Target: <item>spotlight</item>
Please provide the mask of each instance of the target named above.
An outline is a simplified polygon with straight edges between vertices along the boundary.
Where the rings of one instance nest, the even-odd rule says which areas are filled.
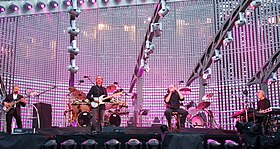
[[[79,5],[83,5],[84,4],[84,0],[79,0],[78,3]]]
[[[225,140],[225,144],[224,145],[226,149],[229,147],[238,147],[239,145],[239,144],[231,140]]]
[[[48,4],[53,8],[54,8],[58,7],[58,3],[56,1],[52,1]]]
[[[77,8],[75,9],[71,6],[69,6],[67,10],[68,10],[68,14],[69,12],[72,16],[77,17],[78,17],[81,12],[81,9]]]
[[[71,4],[71,0],[64,0],[63,3],[66,7],[70,6]]]
[[[44,3],[39,1],[36,6],[40,9],[44,9],[46,6]]]
[[[217,140],[208,139],[207,141],[207,145],[211,147],[216,147],[221,145],[222,144],[216,141]]]
[[[4,7],[0,5],[0,13],[1,13],[6,11],[5,7]]]
[[[96,149],[98,144],[95,140],[91,139],[89,139],[81,143],[81,148],[84,149]]]
[[[51,140],[47,141],[44,145],[43,143],[42,149],[57,149],[58,147],[58,143],[57,145],[56,140]]]
[[[20,10],[19,9],[19,7],[17,5],[13,4],[12,3],[9,7],[9,9],[13,12]]]
[[[140,140],[134,139],[130,139],[129,141],[125,143],[126,149],[141,149],[142,147],[142,142],[138,141]]]
[[[67,30],[69,34],[73,36],[77,36],[78,35],[80,31],[78,27],[77,29],[75,22],[77,21],[73,20],[71,22],[71,27],[67,27],[69,28]]]
[[[96,0],[88,0],[88,3],[92,4],[96,3]]]
[[[271,85],[271,84],[276,82],[277,81],[277,77],[275,72],[272,72],[271,77],[268,79],[267,84],[267,85]]]
[[[212,61],[213,63],[221,60],[222,56],[219,54],[219,50],[216,49],[215,51],[215,55],[212,57]]]
[[[243,12],[239,12],[239,21],[238,19],[235,23],[235,26],[240,27],[246,24],[247,22],[247,21],[244,16]]]
[[[167,1],[163,0],[161,2],[161,9],[158,13],[158,15],[162,18],[166,16],[169,12],[170,9],[169,6],[166,6],[166,2]]]
[[[223,40],[223,44],[226,46],[230,44],[233,40],[233,38],[231,32],[232,31],[227,31],[227,37]]]
[[[74,140],[70,139],[68,140],[67,140],[61,143],[61,149],[73,149],[77,147],[77,144]]]
[[[151,42],[148,40],[146,42],[146,49],[144,51],[144,58],[145,60],[150,57],[148,56],[153,53],[155,48],[155,45]]]
[[[109,0],[103,0],[104,4],[105,3],[109,2]]]
[[[254,0],[250,3],[250,7],[253,11],[254,10],[261,5],[262,1],[260,0]]]
[[[161,36],[162,30],[162,23],[160,22],[158,23],[151,23],[151,28],[150,32],[154,33],[154,36],[157,37]]]
[[[106,148],[111,149],[118,149],[116,148],[120,149],[121,148],[121,144],[118,140],[114,139],[112,139],[104,143],[105,147],[105,149],[108,149]]]
[[[79,50],[76,46],[76,40],[72,40],[72,41],[71,45],[67,47],[69,53],[74,54],[72,55],[77,55],[79,51]]]
[[[203,75],[202,78],[205,79],[209,79],[211,76],[211,68],[207,68],[207,69],[203,71]]]
[[[27,11],[32,9],[33,7],[30,3],[26,2],[23,6],[24,10],[26,10]]]
[[[140,69],[142,69],[146,72],[148,73],[150,70],[148,63],[143,59],[142,58],[141,63]]]
[[[146,149],[161,149],[161,143],[156,139],[151,139],[147,142],[146,143]],[[165,124],[166,128],[167,130],[167,127]]]
[[[78,70],[78,66],[75,65],[75,59],[72,59],[71,62],[71,64],[67,67],[68,71],[73,72],[71,73],[76,73]]]

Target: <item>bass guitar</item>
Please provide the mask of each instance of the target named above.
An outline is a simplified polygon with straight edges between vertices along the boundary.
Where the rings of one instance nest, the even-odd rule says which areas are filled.
[[[15,108],[13,106],[18,103],[22,101],[22,99],[25,99],[23,98],[22,98],[19,100],[8,103],[3,107],[3,110],[6,114],[8,112],[13,108]]]
[[[114,94],[113,94],[110,96],[104,98],[105,95],[101,95],[100,97],[95,97],[94,100],[98,100],[98,102],[93,101],[91,102],[91,106],[94,108],[99,107],[97,106],[107,103],[105,102],[104,101],[115,96],[123,94],[121,93],[123,92],[119,92]]]

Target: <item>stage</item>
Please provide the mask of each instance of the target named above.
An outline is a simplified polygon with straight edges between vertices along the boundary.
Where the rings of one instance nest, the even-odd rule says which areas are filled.
[[[43,144],[44,144],[49,140],[54,139],[58,144],[58,148],[60,148],[60,143],[61,143],[67,140],[72,139],[77,143],[77,149],[80,149],[81,143],[89,139],[94,139],[98,144],[98,148],[102,149],[106,147],[104,147],[104,143],[112,139],[115,139],[121,142],[121,148],[125,149],[125,143],[131,139],[136,139],[142,142],[142,148],[145,149],[146,147],[146,143],[151,139],[156,139],[162,143],[162,148],[172,149],[189,148],[195,148],[200,149],[207,148],[207,140],[211,139],[215,140],[224,144],[225,140],[230,140],[238,142],[238,138],[237,133],[233,131],[214,129],[187,128],[183,128],[180,133],[173,133],[166,132],[164,136],[159,127],[133,128],[110,127],[104,128],[103,132],[99,134],[92,134],[89,128],[73,127],[67,127],[65,128],[60,128],[38,129],[35,134],[17,134],[9,135],[3,133],[0,137],[0,148],[3,149],[41,149]]]

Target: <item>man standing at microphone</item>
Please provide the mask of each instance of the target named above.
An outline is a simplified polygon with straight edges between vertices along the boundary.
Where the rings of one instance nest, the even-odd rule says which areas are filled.
[[[171,121],[172,113],[173,112],[177,112],[181,115],[180,119],[181,125],[183,128],[185,125],[186,118],[188,114],[188,112],[187,111],[181,108],[180,107],[180,101],[183,101],[184,99],[184,97],[178,90],[174,85],[170,85],[168,88],[167,93],[164,98],[164,102],[166,103],[166,109],[164,113],[168,122],[168,128],[170,132],[172,127]]]

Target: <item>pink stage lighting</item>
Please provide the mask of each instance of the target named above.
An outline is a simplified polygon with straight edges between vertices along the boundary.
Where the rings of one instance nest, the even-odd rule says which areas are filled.
[[[54,8],[58,7],[58,3],[55,1],[51,1],[50,4],[51,7]]]
[[[32,9],[34,7],[29,3],[25,3],[23,6],[24,9],[27,10],[27,11]]]
[[[19,10],[19,7],[14,4],[11,4],[9,7],[10,10],[14,12]]]
[[[84,0],[79,0],[79,5],[80,5],[84,4]]]
[[[63,2],[65,6],[70,6],[71,5],[71,1],[70,0],[66,0]]]
[[[92,4],[93,4],[97,1],[95,0],[89,0],[88,2]]]
[[[106,3],[110,1],[108,0],[102,0]]]
[[[38,2],[37,5],[37,6],[39,9],[43,9],[47,6],[42,2]]]
[[[6,11],[5,7],[1,6],[0,7],[0,13],[5,12]]]

